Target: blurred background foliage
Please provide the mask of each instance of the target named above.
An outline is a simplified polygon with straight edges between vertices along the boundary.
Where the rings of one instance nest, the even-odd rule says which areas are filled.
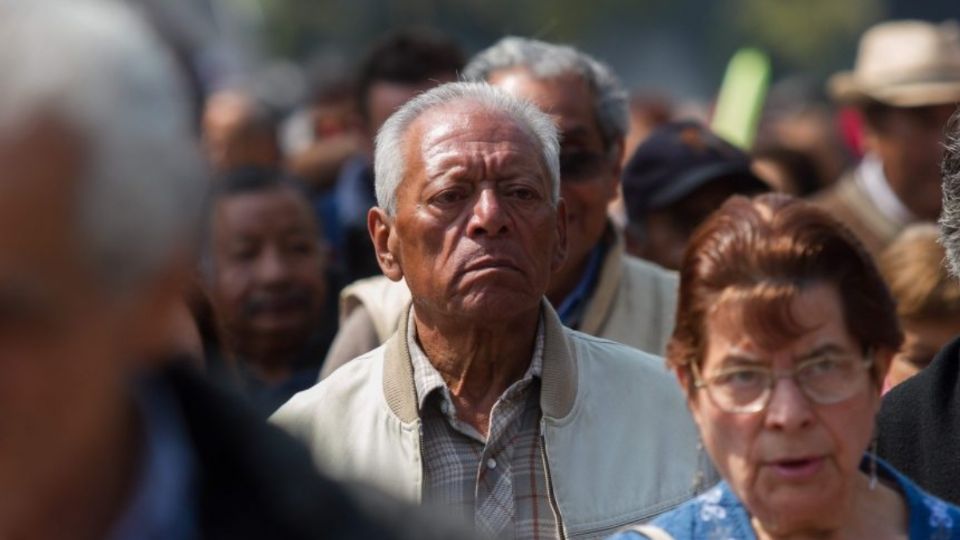
[[[678,98],[709,99],[714,95],[729,57],[742,46],[756,46],[770,54],[774,69],[774,79],[799,73],[819,82],[831,73],[852,66],[859,35],[869,26],[883,19],[914,17],[937,21],[960,16],[960,0],[471,0],[209,0],[221,18],[241,28],[257,64],[286,60],[305,71],[307,80],[318,73],[349,69],[374,39],[391,29],[414,26],[434,27],[453,35],[470,54],[511,33],[578,45],[612,65],[629,87],[650,87]]]

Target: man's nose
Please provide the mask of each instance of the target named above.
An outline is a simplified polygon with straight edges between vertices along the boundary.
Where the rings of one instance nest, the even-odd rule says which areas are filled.
[[[501,199],[494,189],[489,188],[481,190],[473,206],[473,214],[468,225],[468,235],[473,236],[481,235],[494,236],[502,235],[508,231],[509,218]]]
[[[257,263],[257,276],[260,282],[265,284],[281,282],[285,281],[289,276],[289,265],[280,250],[275,248],[271,248],[264,251]]]

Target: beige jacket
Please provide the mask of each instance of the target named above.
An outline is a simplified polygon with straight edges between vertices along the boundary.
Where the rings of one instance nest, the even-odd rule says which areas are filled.
[[[612,340],[658,355],[663,355],[673,329],[677,299],[678,277],[676,273],[626,254],[622,237],[618,234],[611,234],[612,244],[601,266],[598,281],[586,307],[580,330],[584,333]],[[412,298],[404,281],[394,282],[383,276],[361,279],[347,287],[340,294],[340,331],[326,358],[321,374],[321,380],[348,361],[380,345],[396,330],[404,308]]]
[[[541,433],[548,489],[559,526],[558,537],[601,538],[625,525],[647,520],[694,496],[693,477],[700,466],[710,469],[697,447],[697,433],[678,386],[661,359],[625,346],[565,328],[547,302],[543,303],[545,343],[540,405],[542,410]],[[270,419],[308,445],[317,464],[336,477],[373,484],[389,493],[411,501],[420,501],[423,482],[420,444],[421,428],[406,335],[407,316],[402,316],[399,330],[381,347],[345,365],[312,389],[297,394]]]

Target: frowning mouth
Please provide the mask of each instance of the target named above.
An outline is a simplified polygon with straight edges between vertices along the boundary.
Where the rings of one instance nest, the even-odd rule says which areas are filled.
[[[501,258],[482,258],[472,261],[464,267],[463,272],[475,272],[485,270],[502,270],[519,272],[522,270],[509,259]]]

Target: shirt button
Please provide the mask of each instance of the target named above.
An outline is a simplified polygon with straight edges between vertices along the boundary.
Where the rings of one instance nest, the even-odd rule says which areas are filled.
[[[490,458],[486,461],[486,465],[488,469],[492,470],[496,468],[497,464],[496,460],[492,458]]]

